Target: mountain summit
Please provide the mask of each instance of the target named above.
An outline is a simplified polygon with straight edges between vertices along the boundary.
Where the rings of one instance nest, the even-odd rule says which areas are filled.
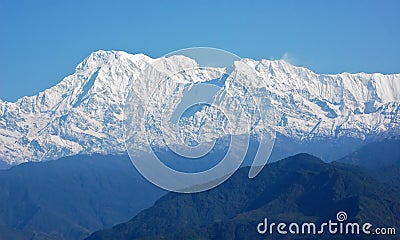
[[[148,82],[138,79],[141,72],[155,60],[143,54],[130,54],[120,51],[100,51],[91,54],[79,64],[72,75],[66,77],[58,84],[34,96],[27,96],[19,99],[15,102],[0,101],[0,159],[10,164],[18,164],[24,162],[57,159],[63,156],[85,153],[109,153],[116,154],[125,152],[125,147],[121,122],[123,118],[124,101],[128,93],[128,89],[143,91],[156,86],[147,86]],[[361,73],[353,74],[345,73],[333,75],[317,74],[305,68],[294,66],[282,60],[261,60],[243,59],[239,62],[247,65],[246,72],[241,72],[240,64],[236,64],[238,72],[264,83],[262,93],[268,95],[272,104],[277,111],[276,132],[291,139],[302,140],[330,137],[336,138],[347,137],[359,139],[365,139],[383,136],[398,136],[400,132],[400,74],[385,75],[377,73],[371,74]],[[185,57],[165,61],[165,71],[173,69],[173,64],[185,66],[196,66],[196,61]],[[206,81],[205,76],[188,75],[189,78],[200,78],[195,81]]]

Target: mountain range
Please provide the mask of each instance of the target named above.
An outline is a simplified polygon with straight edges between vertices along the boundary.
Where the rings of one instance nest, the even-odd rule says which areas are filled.
[[[84,239],[97,230],[106,229],[92,234],[91,239],[158,239],[162,236],[167,239],[234,239],[254,239],[266,237],[257,234],[255,227],[265,216],[271,220],[299,221],[321,221],[334,218],[338,210],[345,210],[351,220],[370,221],[381,226],[392,226],[399,227],[400,195],[400,162],[397,154],[400,146],[398,140],[385,140],[367,145],[339,160],[328,164],[313,156],[306,154],[301,154],[267,165],[255,179],[247,178],[248,168],[239,169],[230,179],[216,188],[202,193],[190,194],[168,193],[156,187],[143,178],[132,165],[127,155],[81,155],[64,157],[56,161],[49,161],[34,163],[24,163],[0,172],[0,239],[60,240]]]
[[[153,86],[140,77],[147,67],[156,61],[160,61],[164,64],[160,71],[168,74],[183,66],[195,68],[198,64],[192,59],[182,56],[175,56],[167,58],[153,59],[142,54],[130,54],[119,51],[100,51],[91,54],[76,67],[74,73],[64,78],[60,83],[33,96],[22,97],[15,102],[0,101],[0,160],[9,165],[16,165],[24,162],[52,160],[71,155],[82,154],[122,154],[126,152],[121,124],[125,102],[130,90],[133,90],[146,97]],[[268,98],[276,113],[273,124],[278,136],[277,142],[287,142],[300,143],[305,147],[307,142],[320,141],[329,138],[337,141],[336,150],[348,145],[345,139],[358,142],[371,141],[382,138],[400,135],[400,74],[385,75],[380,73],[368,74],[364,73],[318,74],[302,67],[296,67],[283,60],[261,60],[243,59],[235,63],[235,70],[241,78],[258,86],[254,90]],[[183,74],[188,84],[209,81],[214,75],[201,72],[188,72]],[[187,118],[185,128],[195,136],[196,120]],[[354,150],[360,145],[354,144],[354,148],[343,151],[342,156]],[[143,142],[143,129],[136,142]],[[283,154],[278,154],[277,159],[282,158]],[[283,151],[286,155],[294,152]],[[330,161],[340,157],[335,155]],[[295,148],[297,152],[305,149]],[[282,144],[277,148],[286,146]]]

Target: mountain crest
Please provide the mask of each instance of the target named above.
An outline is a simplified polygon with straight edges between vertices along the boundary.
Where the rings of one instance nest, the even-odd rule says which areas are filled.
[[[91,54],[77,66],[74,73],[66,77],[58,84],[33,96],[24,97],[14,102],[0,101],[0,159],[12,164],[17,164],[22,162],[47,160],[80,153],[124,153],[125,149],[121,125],[124,103],[128,89],[133,89],[146,97],[154,86],[144,80],[138,78],[147,66],[156,60],[140,53],[134,55],[119,51],[108,51],[100,50]],[[278,118],[275,124],[277,132],[291,139],[298,140],[309,140],[328,137],[333,138],[347,137],[361,139],[379,136],[391,136],[400,134],[400,74],[385,75],[360,73],[356,74],[317,74],[303,67],[296,67],[282,60],[261,60],[243,59],[235,66],[242,76],[261,84],[258,91],[269,96],[272,105],[277,111]],[[161,70],[167,73],[182,66],[193,67],[197,65],[195,61],[186,57],[175,56],[164,60]],[[212,76],[205,74],[192,74],[188,73],[184,76],[187,83],[203,81]],[[189,129],[195,129],[195,124],[187,125]],[[244,69],[243,64],[249,66]],[[192,119],[195,123],[199,119]],[[144,135],[138,139],[145,139]]]

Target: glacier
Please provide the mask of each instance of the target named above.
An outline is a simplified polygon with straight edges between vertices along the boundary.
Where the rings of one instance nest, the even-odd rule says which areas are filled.
[[[124,104],[129,89],[133,89],[143,96],[147,96],[149,89],[154,88],[151,83],[138,79],[141,73],[156,60],[142,54],[131,54],[121,51],[106,51],[100,50],[91,54],[76,67],[74,73],[68,76],[56,85],[33,96],[25,96],[14,102],[0,101],[0,160],[12,165],[26,162],[52,160],[68,155],[97,153],[104,154],[126,154],[122,125]],[[283,60],[262,60],[242,59],[236,66],[236,70],[246,78],[263,83],[262,93],[268,96],[277,113],[275,125],[276,132],[285,137],[297,141],[309,141],[315,139],[334,138],[338,139],[344,137],[364,140],[372,138],[382,138],[400,135],[400,74],[361,73],[317,74],[306,68],[294,66]],[[170,61],[165,60],[164,69],[166,73],[180,66],[196,66],[195,60],[184,57],[176,57]],[[213,74],[198,72],[192,72],[182,76],[181,81],[199,82],[214,78]],[[199,137],[193,135],[198,122],[194,117],[183,122],[191,142]],[[138,134],[137,142],[146,141],[143,135]],[[223,122],[214,125],[224,126]]]

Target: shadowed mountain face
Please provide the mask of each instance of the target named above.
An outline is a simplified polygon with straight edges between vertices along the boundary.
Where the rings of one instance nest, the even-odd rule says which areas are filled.
[[[11,167],[7,162],[3,161],[0,160],[0,169],[7,169]]]
[[[288,235],[261,235],[256,231],[257,224],[267,217],[269,221],[280,222],[311,222],[320,223],[331,220],[336,220],[336,215],[340,210],[347,213],[349,222],[370,222],[375,226],[400,227],[400,197],[399,184],[391,186],[382,184],[367,172],[351,166],[337,163],[328,164],[313,156],[306,154],[300,154],[268,165],[254,180],[247,177],[248,168],[241,169],[226,182],[215,189],[195,194],[168,194],[157,201],[153,207],[143,211],[128,222],[116,226],[110,229],[96,232],[87,239],[241,239],[291,239],[298,236]],[[323,236],[327,239],[349,239],[349,236],[333,235]],[[368,236],[360,235],[354,239],[375,239]],[[303,236],[304,239],[310,239],[310,236]]]
[[[352,153],[339,160],[339,162],[347,163],[359,166],[370,169],[376,169],[384,167],[396,165],[400,165],[400,139],[387,139],[385,140],[371,143]]]
[[[399,185],[400,181],[400,139],[387,139],[385,140],[371,143],[348,155],[343,158],[337,161],[341,163],[346,163],[360,167],[367,171],[377,179],[386,184],[391,185]]]
[[[85,237],[95,230],[110,226],[127,220],[140,211],[152,205],[164,192],[146,181],[135,169],[127,156],[94,155],[90,156],[77,156],[64,158],[59,160],[40,163],[29,163],[20,165],[7,170],[0,171],[0,188],[2,192],[0,196],[0,239],[80,239]]]

